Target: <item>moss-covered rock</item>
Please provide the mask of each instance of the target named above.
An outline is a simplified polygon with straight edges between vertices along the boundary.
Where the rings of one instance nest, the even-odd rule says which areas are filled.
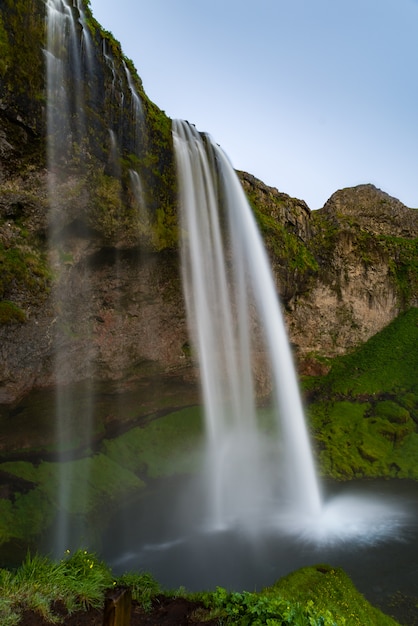
[[[268,592],[272,594],[277,594],[288,600],[290,604],[300,603],[311,607],[312,612],[323,616],[322,624],[343,624],[347,626],[362,626],[366,624],[372,626],[394,626],[398,623],[393,619],[368,603],[355,587],[348,575],[340,568],[336,568],[325,564],[300,569],[279,580]]]

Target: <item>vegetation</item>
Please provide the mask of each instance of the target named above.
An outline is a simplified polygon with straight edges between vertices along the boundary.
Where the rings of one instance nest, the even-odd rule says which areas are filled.
[[[46,255],[36,238],[30,235],[26,227],[26,221],[24,216],[19,215],[10,217],[4,223],[8,237],[0,242],[0,325],[21,323],[26,321],[26,310],[43,302],[50,289],[51,274]],[[0,220],[0,230],[3,225]]]
[[[418,369],[418,309],[413,308],[397,318],[388,326],[350,354],[334,359],[328,374],[324,377],[305,379],[304,385],[313,400],[308,408],[318,448],[319,465],[323,474],[341,479],[381,476],[418,479],[416,460],[418,453],[418,382],[416,376]]]
[[[2,626],[15,626],[19,624],[23,613],[27,610],[33,611],[52,623],[60,623],[60,615],[56,609],[64,609],[67,614],[91,608],[102,608],[106,590],[117,585],[130,585],[133,598],[148,608],[151,596],[159,590],[158,584],[147,574],[129,574],[116,579],[106,564],[99,560],[97,556],[84,550],[79,550],[73,553],[68,550],[65,556],[60,562],[54,562],[45,557],[28,555],[20,567],[13,571],[0,569],[0,619]]]
[[[78,515],[85,516],[99,524],[103,509],[113,502],[138,491],[151,479],[194,472],[199,463],[199,444],[203,428],[200,407],[193,407],[170,413],[163,417],[153,419],[113,439],[104,439],[100,450],[93,454],[87,449],[84,457],[61,464],[50,461],[0,461],[0,471],[25,483],[25,488],[14,493],[12,498],[6,499],[0,498],[0,545],[18,541],[26,545],[37,538],[53,521],[54,512],[59,506],[59,479],[64,476],[74,485],[84,485],[84,489],[75,489],[67,504],[67,515],[74,520]]]
[[[25,294],[24,298],[30,303],[31,301],[37,301],[39,297],[48,292],[49,286],[50,273],[46,259],[44,255],[33,247],[28,244],[20,234],[14,247],[6,247],[0,241],[0,298],[10,297],[11,294],[17,290]]]
[[[26,317],[24,311],[12,302],[5,300],[0,302],[0,325],[3,324],[21,323],[25,321]]]
[[[0,14],[0,72],[3,76],[5,74],[8,68],[10,61],[10,47],[7,33],[5,28],[3,19]]]
[[[364,626],[396,626],[396,622],[370,605],[355,588],[349,578],[342,570],[323,565],[301,569],[259,593],[243,592],[230,592],[222,588],[209,592],[189,594],[185,591],[165,592],[167,596],[183,596],[194,601],[202,608],[197,608],[195,616],[201,621],[218,620],[219,624],[239,624],[243,626]],[[162,591],[151,575],[144,573],[128,573],[116,578],[108,566],[87,550],[79,550],[71,554],[68,550],[62,561],[54,562],[40,555],[28,556],[15,571],[0,569],[0,617],[2,626],[17,626],[26,610],[33,611],[52,623],[60,623],[58,608],[69,614],[79,611],[103,606],[106,591],[114,587],[124,586],[130,588],[133,599],[147,611],[151,610],[153,603]]]
[[[206,595],[206,604],[211,610],[211,616],[219,618],[221,624],[240,624],[244,626],[282,626],[286,625],[303,626],[361,626],[365,625],[394,626],[396,622],[366,602],[364,598],[356,589],[347,575],[340,569],[335,569],[325,564],[301,569],[279,580],[272,586],[259,593],[241,592],[229,592],[222,588],[218,588],[215,593]]]
[[[378,240],[381,246],[383,246],[390,256],[389,268],[396,281],[401,301],[406,306],[418,291],[418,239],[407,239],[385,236],[380,236]]]
[[[40,2],[36,3],[31,0],[4,0],[4,6],[1,10],[0,21],[0,45],[1,57],[0,66],[4,71],[0,80],[8,91],[14,92],[15,98],[21,102],[25,101],[28,110],[32,110],[36,104],[43,100],[44,92],[44,61],[42,48],[39,43],[45,41],[45,31],[44,8]]]
[[[299,279],[305,275],[307,276],[318,271],[318,264],[314,256],[309,249],[301,239],[287,229],[281,222],[265,211],[265,209],[258,200],[256,194],[247,191],[249,200],[252,206],[255,216],[266,246],[273,256],[274,262],[284,263],[288,271],[293,274],[297,273]],[[279,197],[272,196],[271,201],[280,208],[281,201]]]
[[[136,474],[140,474],[146,479],[190,473],[197,468],[200,450],[199,445],[202,433],[202,418],[200,406],[173,412],[166,416],[150,422],[145,428],[141,427],[135,428],[115,439],[104,441],[103,448],[105,454]]]

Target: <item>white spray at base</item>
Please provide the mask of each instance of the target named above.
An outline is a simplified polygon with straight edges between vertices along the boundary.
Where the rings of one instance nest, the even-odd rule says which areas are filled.
[[[200,133],[186,122],[175,120],[172,125],[178,172],[180,200],[183,282],[190,333],[199,364],[207,433],[207,459],[205,469],[206,515],[205,526],[207,530],[224,530],[235,527],[264,532],[278,531],[320,544],[357,540],[368,542],[378,541],[397,532],[404,522],[405,512],[389,503],[352,496],[323,503],[317,478],[294,366],[278,299],[267,256],[250,207],[239,180],[224,152],[206,135]],[[265,428],[260,424],[256,402],[256,384],[253,371],[260,349],[261,336],[270,368],[277,422],[274,428]]]

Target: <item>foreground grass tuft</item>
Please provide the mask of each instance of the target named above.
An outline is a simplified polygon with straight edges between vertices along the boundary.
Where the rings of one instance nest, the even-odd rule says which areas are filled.
[[[37,555],[33,556],[29,555],[16,571],[0,570],[0,623],[4,626],[13,626],[19,623],[21,616],[24,611],[30,610],[41,615],[44,619],[52,623],[59,623],[59,617],[54,611],[54,606],[58,603],[62,605],[68,613],[89,608],[98,608],[102,607],[106,590],[113,585],[114,580],[110,569],[94,555],[84,550],[78,550],[72,554],[68,553],[60,562],[54,562],[45,557]]]

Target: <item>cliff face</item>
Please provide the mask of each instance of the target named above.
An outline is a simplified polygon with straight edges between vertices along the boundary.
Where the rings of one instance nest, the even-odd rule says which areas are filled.
[[[89,41],[90,59],[81,58],[85,128],[82,138],[71,128],[73,139],[59,157],[51,162],[51,131],[47,98],[45,5],[42,0],[4,0],[0,12],[0,404],[13,402],[33,388],[90,378],[128,382],[154,373],[191,378],[195,376],[189,347],[178,265],[175,168],[169,119],[147,97],[134,68],[109,33],[104,32],[81,0],[71,8],[79,37]],[[417,264],[417,213],[370,185],[337,191],[320,211],[311,212],[305,203],[269,187],[243,171],[239,175],[266,241],[292,340],[303,371],[320,371],[314,355],[329,356],[344,352],[377,332],[405,308],[418,305]],[[66,357],[57,364],[57,346]]]
[[[42,0],[5,0],[0,7],[0,295],[0,403],[10,403],[34,387],[74,381],[92,376],[105,379],[130,377],[134,371],[150,370],[150,361],[161,371],[183,365],[182,345],[188,340],[184,329],[177,332],[175,319],[182,307],[176,256],[176,203],[175,172],[170,120],[146,96],[132,63],[122,55],[119,44],[94,20],[85,2],[46,3]],[[53,27],[48,34],[46,13],[51,6]],[[53,83],[56,73],[61,71],[59,88]],[[66,356],[57,364],[57,351]],[[61,28],[62,45],[56,45]]]
[[[322,209],[311,214],[312,237],[308,246],[318,262],[318,270],[309,288],[292,302],[289,322],[293,339],[303,355],[315,351],[321,354],[333,355],[341,353],[366,340],[384,327],[403,310],[411,306],[417,306],[418,298],[417,260],[418,212],[406,207],[400,202],[371,185],[362,185],[357,187],[340,190],[331,197]]]
[[[320,372],[321,368],[315,356],[334,356],[345,352],[377,333],[403,310],[418,303],[418,211],[406,207],[398,200],[371,185],[362,185],[337,191],[319,211],[311,212],[304,202],[268,187],[250,175],[242,173],[241,180],[253,205],[268,248],[285,310],[290,336],[300,363],[301,370],[310,373]]]

